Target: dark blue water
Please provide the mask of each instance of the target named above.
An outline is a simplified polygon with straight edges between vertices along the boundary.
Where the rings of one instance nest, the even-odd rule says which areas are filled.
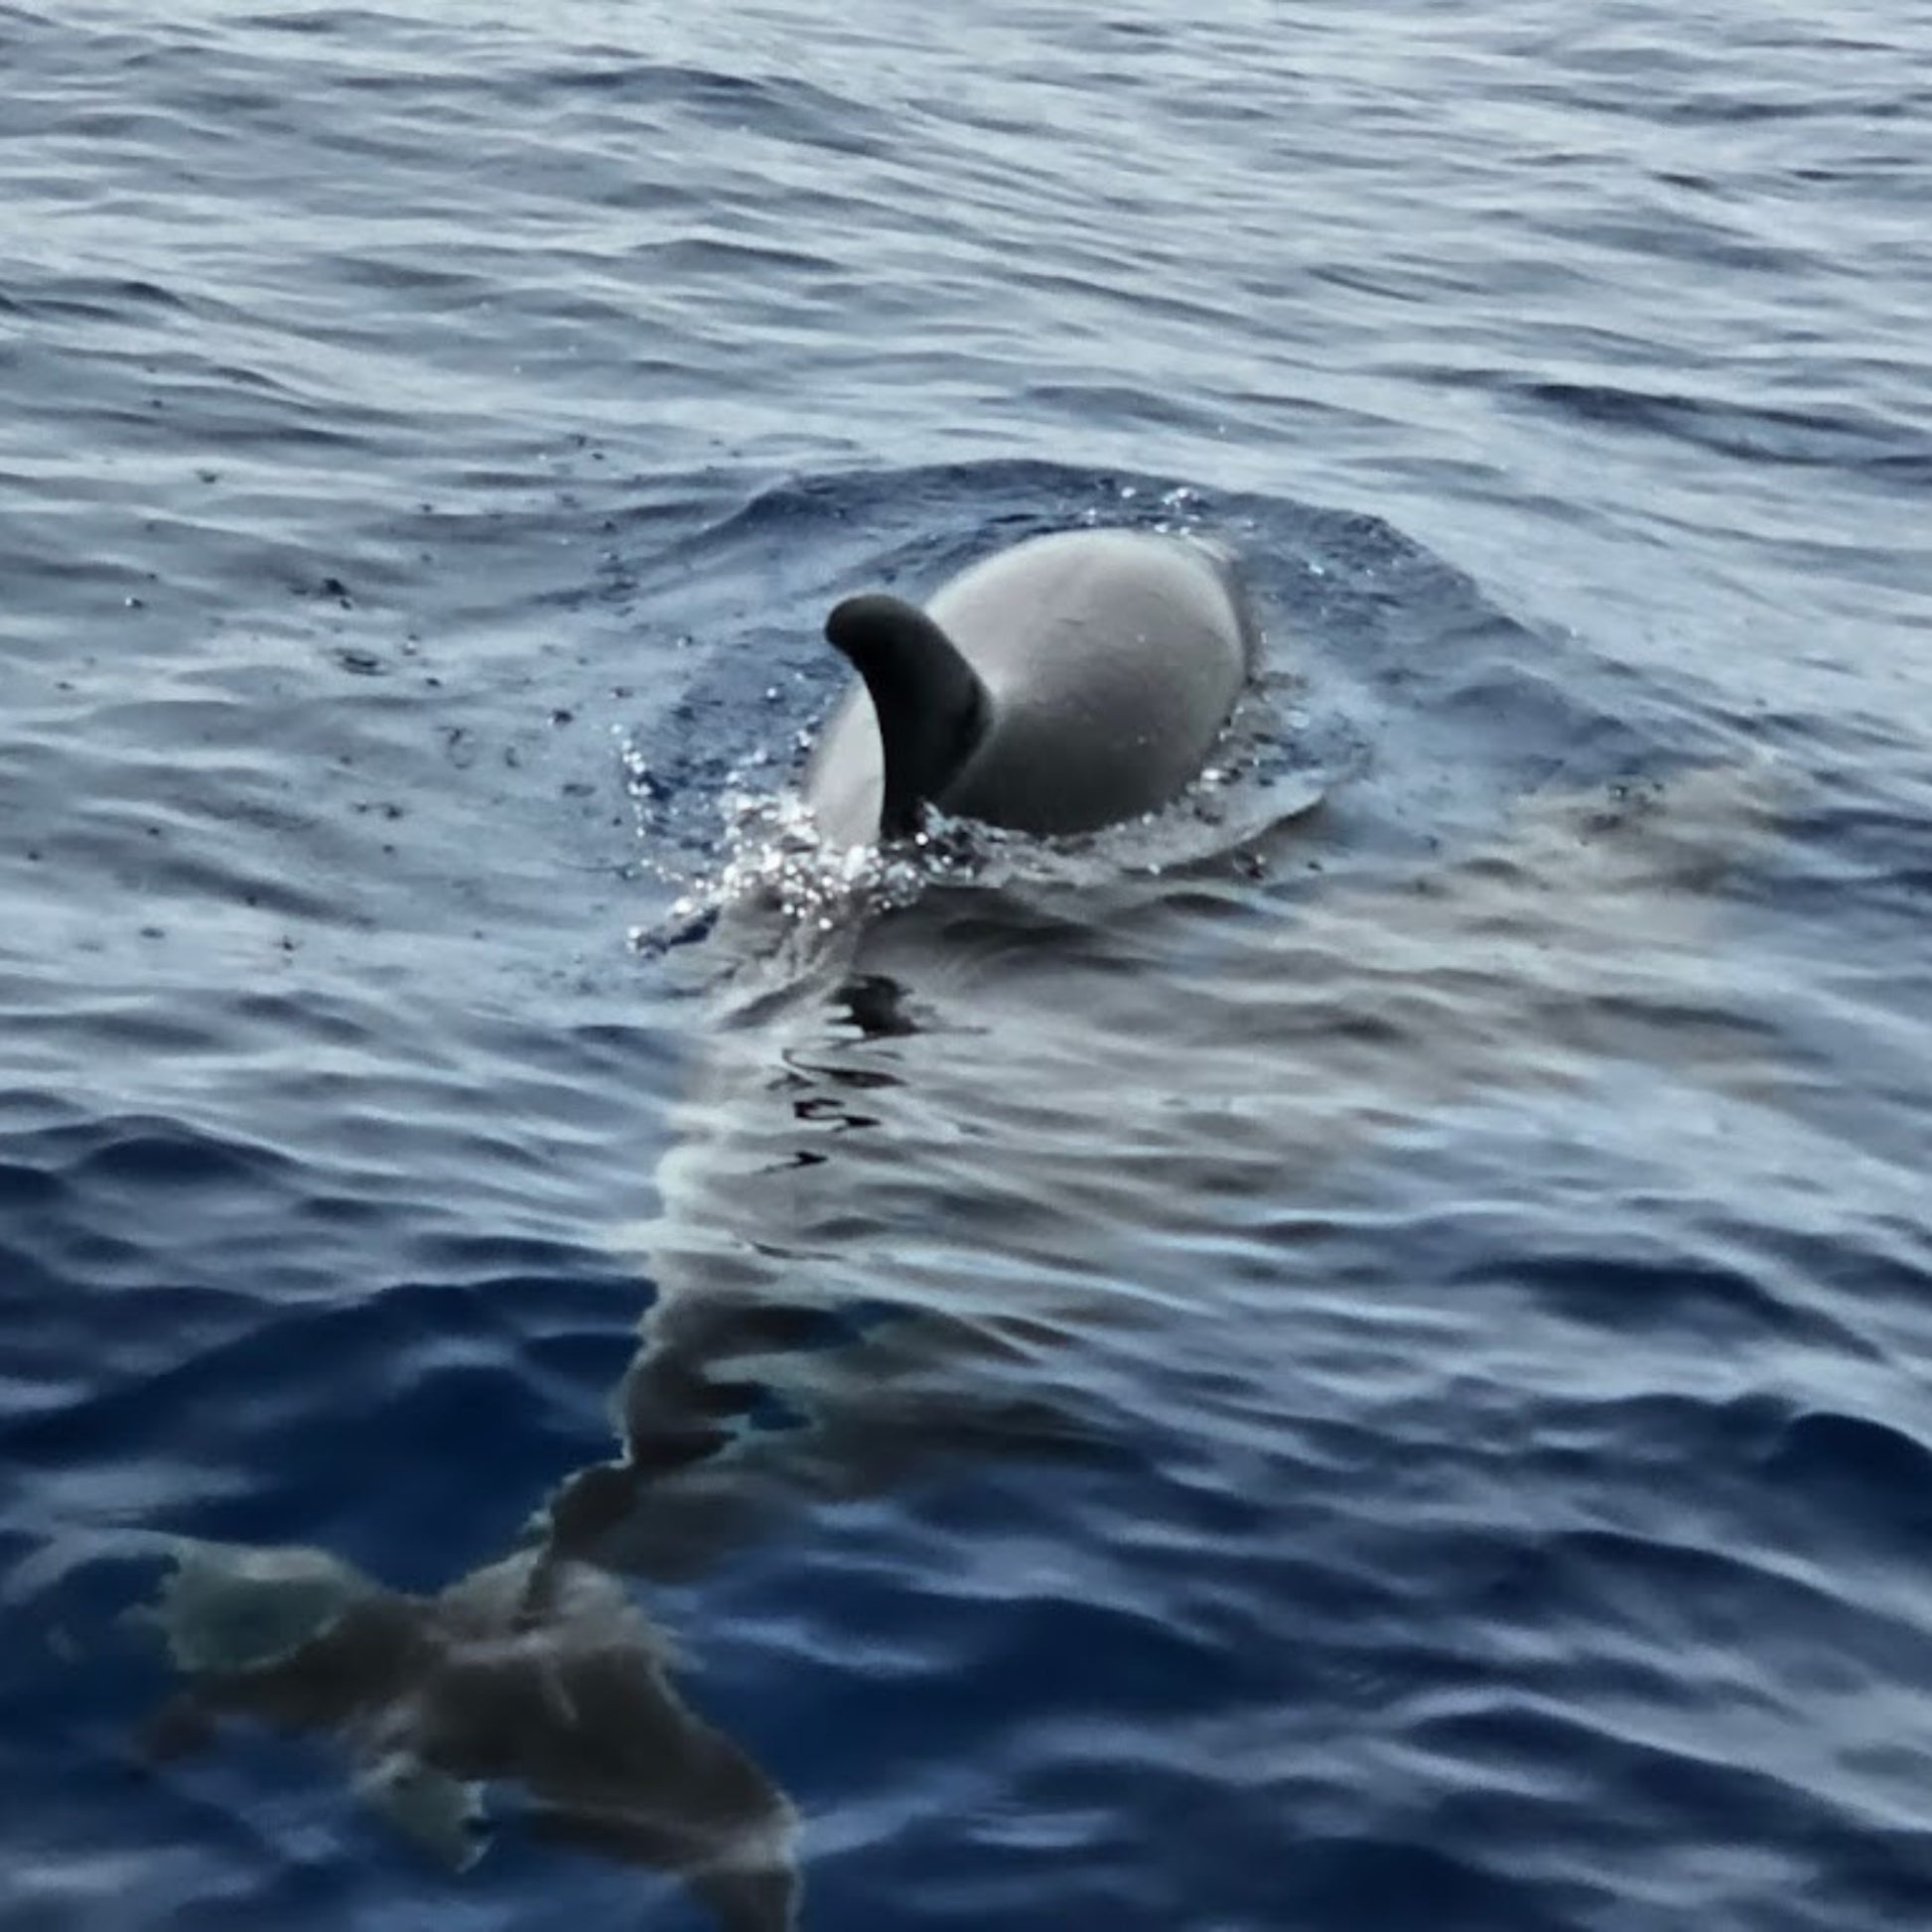
[[[0,10],[0,1925],[887,1927],[1886,1931],[1932,1918],[1932,8],[1277,6],[638,7]],[[1270,632],[1269,729],[1209,834],[855,918],[773,980],[758,936],[678,908],[726,861],[725,797],[777,794],[838,681],[816,628],[830,600],[871,583],[914,593],[1030,531],[1097,521],[1205,526],[1243,550]],[[722,1416],[725,1448],[642,1476],[647,1451]]]

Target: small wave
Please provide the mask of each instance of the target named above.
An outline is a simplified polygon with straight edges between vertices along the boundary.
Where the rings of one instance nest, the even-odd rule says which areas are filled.
[[[1588,422],[1625,430],[1650,431],[1697,444],[1720,455],[1790,466],[1882,474],[1903,483],[1932,480],[1932,446],[1907,427],[1875,420],[1864,412],[1743,406],[1667,392],[1653,392],[1607,384],[1544,381],[1516,385],[1516,392],[1528,400]]]
[[[1932,1450],[1923,1440],[1886,1421],[1830,1409],[1813,1409],[1791,1417],[1764,1461],[1765,1471],[1792,1500],[1809,1499],[1871,1530],[1889,1530],[1915,1555],[1932,1520]]]

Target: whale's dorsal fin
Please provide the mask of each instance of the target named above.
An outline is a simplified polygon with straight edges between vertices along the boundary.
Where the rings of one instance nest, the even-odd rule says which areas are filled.
[[[865,594],[842,601],[828,616],[826,638],[850,660],[864,681],[873,704],[882,742],[884,780],[880,833],[887,838],[903,837],[915,830],[919,806],[940,796],[979,744],[990,719],[991,701],[983,683],[941,627],[924,611],[887,594]]]

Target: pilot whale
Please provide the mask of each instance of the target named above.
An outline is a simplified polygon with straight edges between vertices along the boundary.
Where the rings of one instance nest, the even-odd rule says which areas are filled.
[[[194,1751],[236,1716],[336,1737],[367,1796],[419,1843],[460,1864],[477,1849],[479,1788],[513,1788],[505,1823],[679,1876],[724,1932],[788,1932],[798,1916],[797,1813],[769,1774],[689,1705],[627,1580],[691,1580],[815,1507],[891,1493],[941,1461],[1104,1454],[1110,1483],[1168,1456],[1145,1398],[1200,1391],[1205,1454],[1254,1453],[1247,1385],[1224,1382],[1225,1347],[1293,1365],[1300,1314],[1322,1318],[1320,1175],[1358,1150],[1405,1155],[1524,1090],[1569,1094],[1607,1068],[1655,1062],[1758,1102],[1768,1087],[1762,1031],[1728,1021],[1712,886],[1766,837],[1774,800],[1752,774],[1713,769],[1658,788],[1532,796],[1507,813],[1493,846],[1441,854],[1420,878],[1328,836],[1315,886],[1285,864],[1018,891],[969,883],[844,925],[799,957],[726,921],[713,931],[717,1000],[669,1128],[651,1219],[611,1238],[650,1287],[604,1454],[567,1474],[510,1549],[429,1594],[391,1590],[321,1556],[180,1549],[155,1616],[185,1687],[150,1731],[154,1757]],[[1211,750],[1255,661],[1257,626],[1224,557],[1155,532],[1085,531],[1020,544],[946,584],[923,612],[886,597],[840,605],[827,628],[861,675],[832,718],[806,782],[829,835],[859,845],[913,830],[928,805],[1049,835],[1154,810],[1183,790]],[[1039,1522],[1072,1524],[1089,1491],[1072,1487]],[[1034,1614],[1024,1578],[1005,1611],[990,1591],[984,1617]],[[844,1530],[871,1539],[881,1519],[848,1512]]]
[[[1257,661],[1260,631],[1230,555],[1207,542],[1163,532],[1097,527],[1035,537],[981,561],[942,586],[922,609],[881,592],[847,598],[826,619],[826,636],[859,673],[829,718],[804,778],[804,794],[826,842],[851,847],[914,833],[925,807],[1035,835],[1077,835],[1171,804],[1200,771]]]

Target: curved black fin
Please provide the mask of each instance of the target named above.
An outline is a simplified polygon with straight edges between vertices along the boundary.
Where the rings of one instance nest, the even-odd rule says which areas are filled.
[[[979,743],[990,717],[990,699],[979,677],[938,624],[920,609],[885,594],[867,594],[844,600],[829,614],[824,630],[829,641],[850,660],[866,684],[877,718],[884,754],[884,785],[880,833],[890,839],[915,831],[919,806],[938,798]]]

